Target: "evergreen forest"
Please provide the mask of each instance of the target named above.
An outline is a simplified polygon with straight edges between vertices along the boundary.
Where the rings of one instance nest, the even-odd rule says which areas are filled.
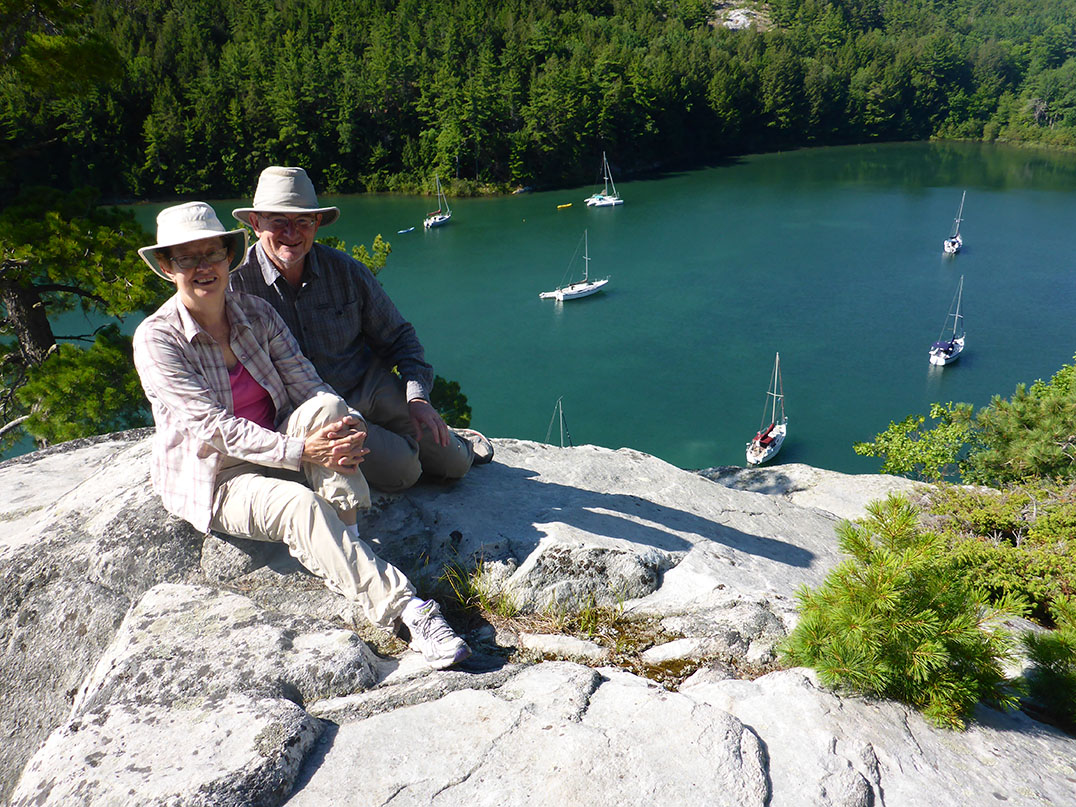
[[[0,184],[10,191],[31,183],[65,189],[93,185],[109,200],[244,195],[267,164],[303,165],[323,193],[425,188],[433,172],[454,181],[453,194],[592,181],[602,149],[613,155],[617,176],[707,163],[725,155],[815,145],[947,137],[1076,147],[1076,0],[787,0],[745,5],[756,13],[751,27],[732,31],[721,23],[734,4],[696,0],[274,0],[51,0],[45,5],[9,0],[0,21],[11,52],[50,12],[82,46],[77,76],[83,91],[58,93],[48,86],[62,52],[23,53],[22,70],[6,70],[0,89],[0,137],[5,153]]]

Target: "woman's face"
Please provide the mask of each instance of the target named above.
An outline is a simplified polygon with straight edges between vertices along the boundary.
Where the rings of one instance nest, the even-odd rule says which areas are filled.
[[[182,244],[170,248],[168,258],[159,259],[160,268],[176,285],[182,302],[189,308],[199,306],[210,300],[223,297],[227,290],[229,281],[229,267],[231,256],[223,239],[214,237]]]

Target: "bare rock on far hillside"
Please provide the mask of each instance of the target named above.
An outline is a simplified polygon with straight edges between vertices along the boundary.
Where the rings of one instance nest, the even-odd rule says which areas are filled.
[[[713,13],[709,24],[716,26],[720,25],[732,30],[742,30],[753,27],[759,30],[768,30],[770,26],[770,21],[765,4],[754,4],[750,5],[733,2],[723,2],[719,0],[712,3]]]

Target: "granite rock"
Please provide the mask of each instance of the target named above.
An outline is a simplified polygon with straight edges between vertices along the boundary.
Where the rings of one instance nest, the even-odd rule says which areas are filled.
[[[0,746],[0,798],[19,804],[303,805],[308,804],[531,804],[552,799],[567,803],[783,805],[1076,804],[1076,741],[1028,718],[982,709],[966,734],[942,731],[905,707],[826,692],[806,670],[778,671],[747,682],[736,671],[773,665],[775,644],[796,624],[796,590],[818,584],[841,559],[833,530],[840,518],[861,515],[868,502],[892,490],[916,493],[905,479],[840,475],[800,466],[697,475],[630,449],[558,448],[516,440],[496,440],[496,459],[452,486],[426,482],[399,496],[378,496],[360,524],[364,538],[428,590],[450,565],[476,573],[489,594],[503,593],[525,611],[565,613],[599,605],[661,629],[665,639],[641,653],[638,662],[700,670],[674,692],[613,666],[607,648],[528,635],[529,629],[476,628],[468,637],[479,652],[461,669],[430,671],[416,654],[375,635],[352,603],[330,592],[278,546],[199,534],[162,510],[149,485],[147,431],[83,440],[0,464],[0,679],[5,740]],[[536,654],[563,660],[518,663]]]

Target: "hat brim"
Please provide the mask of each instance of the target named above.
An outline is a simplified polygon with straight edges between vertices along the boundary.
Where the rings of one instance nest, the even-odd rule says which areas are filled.
[[[183,239],[170,243],[160,243],[140,248],[138,252],[143,261],[158,275],[172,283],[172,278],[165,274],[160,267],[155,254],[157,251],[170,248],[184,244],[211,238],[221,238],[232,253],[229,268],[229,273],[234,272],[244,260],[247,246],[248,238],[247,230],[243,229],[223,232],[214,230],[207,230],[199,232],[186,232]]]
[[[232,212],[233,217],[242,224],[249,226],[249,215],[253,213],[275,213],[291,215],[310,214],[321,214],[322,218],[318,226],[329,226],[339,218],[339,208],[335,207],[309,208],[274,206],[236,208]]]

